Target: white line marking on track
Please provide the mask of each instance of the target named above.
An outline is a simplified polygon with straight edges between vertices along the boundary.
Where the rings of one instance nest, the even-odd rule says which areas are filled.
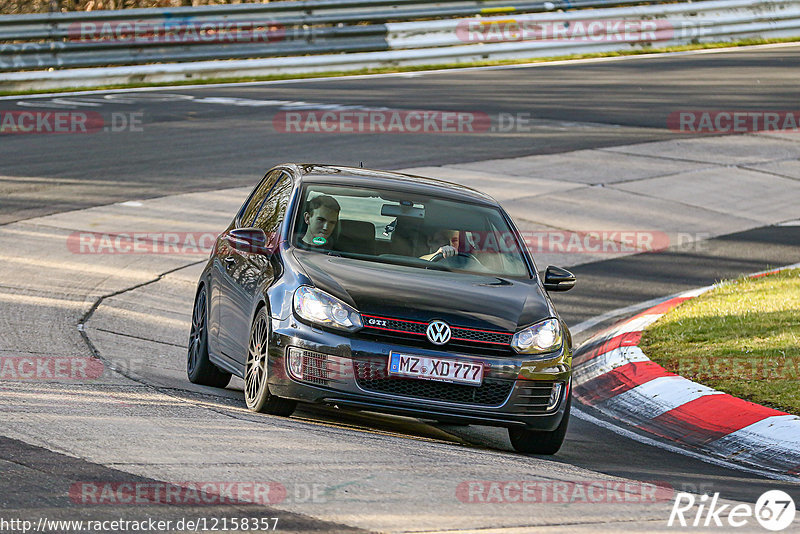
[[[193,100],[194,96],[181,94],[167,93],[153,93],[146,90],[149,88],[137,88],[134,90],[121,93],[114,91],[107,91],[104,97],[104,99],[118,103],[130,104],[139,103],[143,101],[150,102],[167,102],[187,100]]]
[[[80,106],[93,107],[99,107],[103,105],[100,103],[87,101],[83,100],[62,98],[56,98],[51,101],[54,103],[63,105],[68,106],[75,106],[82,107]]]
[[[76,97],[69,99],[57,98],[32,102],[26,101],[18,101],[17,105],[23,107],[39,107],[63,109],[74,109],[81,106],[99,107],[105,104],[123,104],[127,105],[163,102],[188,102],[192,103],[248,107],[273,107],[279,110],[295,111],[302,110],[310,110],[347,111],[351,110],[366,111],[392,111],[392,108],[375,106],[367,107],[360,105],[355,105],[287,100],[265,100],[231,97],[202,97],[196,98],[190,95],[168,93],[156,94],[144,94],[137,93],[121,95],[108,94],[103,98]]]
[[[597,58],[535,62],[510,65],[488,66],[436,69],[425,71],[416,71],[412,74],[416,77],[433,74],[460,72],[478,70],[504,70],[537,67],[576,65],[617,61],[646,60],[668,57],[674,57],[738,52],[763,49],[797,47],[800,43],[792,42],[698,50]],[[321,77],[278,80],[208,84],[184,85],[149,87],[138,87],[119,89],[93,90],[22,95],[0,96],[0,100],[11,100],[21,98],[40,98],[76,95],[109,94],[120,94],[132,92],[154,92],[179,89],[183,90],[219,87],[242,87],[262,85],[305,83],[312,83],[345,80],[374,79],[388,77],[410,77],[408,72],[388,73]]]
[[[73,109],[76,107],[71,105],[66,106],[62,104],[58,104],[53,99],[52,101],[30,102],[24,101],[20,101],[16,103],[17,106],[24,107],[47,108],[52,108],[61,109],[68,108]]]

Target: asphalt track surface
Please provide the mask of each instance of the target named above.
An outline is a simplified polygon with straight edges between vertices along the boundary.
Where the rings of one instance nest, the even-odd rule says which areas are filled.
[[[796,109],[800,46],[769,49],[527,68],[454,71],[420,75],[187,89],[172,89],[170,93],[194,96],[194,100],[133,99],[130,103],[102,102],[102,111],[142,112],[144,132],[83,135],[0,135],[0,223],[113,202],[251,184],[271,165],[284,161],[316,161],[347,164],[362,162],[372,168],[398,168],[560,152],[682,137],[666,129],[667,115],[681,109],[738,109],[757,110]],[[800,227],[764,227],[719,238],[691,248],[616,259],[575,267],[580,282],[574,291],[553,297],[558,308],[570,325],[610,310],[738,275],[799,261]],[[280,134],[270,125],[277,108],[195,102],[207,98],[282,100],[401,109],[469,110],[489,113],[531,113],[537,127],[525,132],[484,134],[389,135]],[[667,481],[677,489],[723,492],[725,497],[753,503],[764,490],[783,487],[800,502],[797,486],[715,466],[633,441],[574,417],[563,449],[553,460],[609,474],[644,480]],[[7,438],[0,438],[1,508],[58,509],[66,506],[63,496],[52,494],[54,466],[60,466],[56,476],[69,480],[114,479],[105,466],[79,461]],[[53,106],[52,98],[0,99],[0,110],[18,110],[18,100],[32,109],[70,109],[67,96]],[[297,530],[339,530],[343,527],[281,512]]]
[[[148,102],[147,95],[126,104],[124,94],[93,108],[91,98],[84,105],[70,106],[68,96],[55,103],[51,98],[0,99],[0,110],[34,109],[142,113],[143,131],[76,135],[0,135],[0,176],[44,178],[48,181],[0,181],[3,195],[12,194],[0,203],[0,223],[29,217],[128,199],[252,184],[265,169],[285,161],[305,161],[393,169],[560,152],[685,137],[667,130],[669,113],[685,109],[746,110],[796,110],[800,46],[724,53],[637,58],[614,61],[526,68],[447,71],[433,74],[326,80],[231,87],[178,88],[149,94],[167,93],[203,97],[295,101],[414,110],[429,109],[486,113],[495,118],[500,114],[528,114],[536,124],[529,131],[483,134],[417,134],[375,135],[277,133],[272,127],[276,106],[227,105],[176,100]]]

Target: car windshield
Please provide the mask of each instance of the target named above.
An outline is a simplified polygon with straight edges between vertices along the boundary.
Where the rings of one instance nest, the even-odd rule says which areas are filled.
[[[530,276],[517,234],[510,228],[499,209],[455,200],[381,189],[356,188],[342,185],[313,184],[305,186],[295,215],[293,245],[301,249],[373,262],[400,264],[419,268],[526,278]]]

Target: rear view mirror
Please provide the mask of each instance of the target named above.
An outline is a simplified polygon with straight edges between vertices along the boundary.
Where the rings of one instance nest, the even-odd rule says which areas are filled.
[[[548,266],[545,272],[544,279],[544,286],[547,291],[559,291],[557,292],[567,291],[573,288],[577,279],[574,274],[567,270],[559,267],[552,266]]]
[[[425,209],[408,205],[400,204],[383,204],[381,210],[381,215],[389,217],[407,217],[415,219],[424,219],[425,215]]]
[[[242,228],[231,230],[228,234],[228,240],[233,248],[240,251],[250,253],[267,255],[272,253],[271,247],[268,247],[267,237],[265,233],[261,228]]]

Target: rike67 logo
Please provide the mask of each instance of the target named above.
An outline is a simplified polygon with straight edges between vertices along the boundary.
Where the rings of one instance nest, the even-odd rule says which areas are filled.
[[[735,504],[718,504],[720,493],[714,493],[711,497],[704,495],[698,497],[689,493],[677,492],[667,525],[670,526],[707,528],[712,527],[737,528],[747,526],[753,526],[753,517],[761,527],[770,531],[781,531],[788,528],[794,521],[796,513],[795,501],[786,492],[779,490],[770,490],[760,496],[754,506],[745,503]]]

